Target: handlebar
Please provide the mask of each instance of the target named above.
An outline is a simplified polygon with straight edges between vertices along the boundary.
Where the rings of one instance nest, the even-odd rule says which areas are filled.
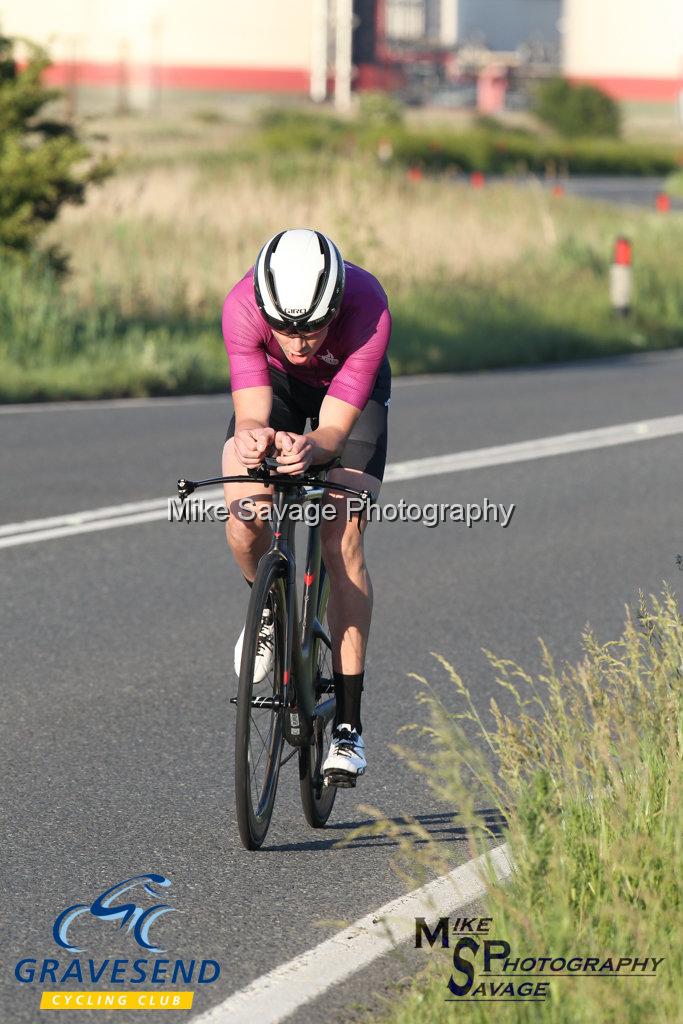
[[[265,485],[281,488],[297,489],[307,486],[320,486],[322,482],[318,475],[338,465],[340,461],[338,456],[326,463],[310,468],[306,473],[290,476],[274,472],[278,466],[277,460],[267,456],[259,466],[247,469],[247,475],[231,476],[223,476],[196,481],[180,478],[177,482],[178,497],[184,502],[198,488],[228,483],[252,483],[257,481]],[[328,487],[337,491],[341,491],[359,497],[365,502],[372,497],[367,489],[360,490],[341,484],[331,482]]]

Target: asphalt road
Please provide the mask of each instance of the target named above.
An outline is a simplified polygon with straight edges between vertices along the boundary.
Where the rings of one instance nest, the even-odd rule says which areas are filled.
[[[568,194],[624,205],[632,205],[643,206],[655,209],[657,195],[665,190],[665,179],[658,177],[632,177],[576,176],[567,179],[564,183]],[[683,210],[683,199],[671,197],[671,210]]]
[[[195,1010],[203,1010],[401,892],[402,883],[390,865],[396,842],[384,836],[333,845],[368,816],[367,803],[396,818],[409,812],[450,845],[454,865],[469,858],[451,808],[434,802],[423,782],[389,749],[402,725],[421,718],[409,672],[425,673],[450,707],[456,704],[450,683],[429,652],[440,652],[455,664],[484,710],[497,688],[480,648],[487,647],[533,667],[538,664],[537,637],[543,636],[559,658],[576,657],[587,620],[605,640],[620,630],[625,602],[635,601],[639,590],[658,591],[663,580],[681,584],[674,557],[683,549],[679,436],[443,476],[386,483],[384,501],[497,501],[518,506],[509,526],[386,524],[370,527],[367,544],[376,602],[363,716],[369,768],[357,791],[340,794],[328,832],[310,831],[300,810],[294,760],[283,770],[274,819],[265,848],[257,854],[244,852],[237,837],[232,792],[233,694],[232,648],[242,623],[248,593],[227,554],[221,526],[150,523],[2,550],[2,817],[0,1021],[36,1021],[39,990],[13,978],[19,957],[59,957],[51,929],[59,911],[139,872],[158,871],[172,878],[174,912],[156,925],[168,958],[219,960],[223,971],[217,983],[198,987]],[[176,477],[215,473],[230,401],[208,399],[0,413],[2,476],[1,522],[13,522],[171,494]],[[548,368],[399,381],[391,405],[391,462],[681,413],[683,351]],[[297,1013],[302,1024],[352,1018],[351,1005],[370,1001],[394,975],[384,962]],[[110,924],[92,919],[78,927],[84,958],[131,957],[132,940]],[[85,1014],[65,1012],[61,1019],[81,1021]],[[116,1020],[138,1019],[122,1010]]]

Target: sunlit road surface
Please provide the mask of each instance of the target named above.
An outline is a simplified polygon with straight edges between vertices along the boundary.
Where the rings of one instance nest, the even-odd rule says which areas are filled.
[[[456,707],[454,689],[429,652],[440,652],[457,666],[483,711],[494,694],[506,705],[480,648],[537,665],[537,636],[544,637],[558,658],[575,657],[586,620],[607,640],[620,629],[625,603],[682,579],[674,561],[682,549],[680,435],[671,436],[385,483],[383,501],[516,504],[510,526],[445,523],[431,530],[418,523],[378,523],[368,529],[368,556],[376,592],[363,717],[369,767],[356,792],[340,793],[328,831],[311,832],[300,811],[295,761],[283,768],[274,820],[263,852],[248,854],[237,839],[233,800],[233,646],[243,620],[248,592],[227,554],[220,524],[171,524],[159,520],[2,550],[2,637],[3,864],[1,1018],[14,1021],[36,1021],[40,987],[15,981],[13,967],[21,957],[71,959],[51,938],[54,919],[67,905],[90,902],[107,887],[135,874],[157,870],[173,880],[169,901],[178,908],[155,924],[163,957],[219,960],[223,973],[216,984],[197,986],[191,1018],[404,891],[389,862],[396,844],[386,837],[356,840],[346,849],[333,845],[367,817],[363,802],[396,817],[409,812],[451,847],[454,866],[470,858],[451,808],[431,800],[423,782],[389,749],[402,725],[421,719],[410,671],[426,675],[449,706]],[[215,474],[230,400],[215,398],[18,411],[2,414],[2,522],[8,524],[171,495],[177,477]],[[548,368],[397,381],[391,404],[391,464],[678,415],[683,391],[683,353],[674,352]],[[372,1001],[392,975],[385,959],[297,1011],[297,1022],[341,1019],[348,1004]],[[86,960],[145,955],[116,925],[93,919],[74,928]],[[133,1012],[117,1011],[118,1020],[139,1019]]]

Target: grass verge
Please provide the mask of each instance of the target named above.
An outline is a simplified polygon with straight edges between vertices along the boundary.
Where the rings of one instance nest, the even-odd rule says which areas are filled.
[[[336,238],[347,258],[378,275],[389,295],[395,325],[390,354],[395,373],[472,370],[672,347],[683,341],[683,291],[677,269],[683,237],[683,218],[639,210],[621,210],[564,196],[555,198],[539,187],[498,184],[477,191],[443,176],[410,182],[399,169],[380,166],[375,159],[331,153],[271,153],[226,146],[226,152],[202,149],[200,134],[193,157],[181,139],[176,159],[164,137],[161,162],[136,165],[130,156],[122,172],[92,193],[83,207],[65,210],[45,240],[68,254],[72,273],[61,283],[37,257],[28,263],[0,257],[0,401],[126,396],[221,391],[228,385],[228,366],[220,333],[220,309],[227,290],[246,272],[264,239],[285,225],[312,224]],[[608,302],[608,272],[614,238],[629,235],[636,251],[634,315],[626,322],[613,319]],[[212,146],[220,127],[210,125]]]
[[[445,1002],[449,977],[455,973],[450,955],[437,944],[429,953],[427,969],[383,1020],[387,1024],[450,1024],[456,1012],[476,1022],[551,1022],[555,1024],[670,1024],[683,1020],[683,688],[683,620],[672,593],[641,606],[636,622],[629,614],[621,638],[601,646],[589,632],[584,637],[584,660],[558,670],[547,650],[543,650],[544,671],[535,680],[516,664],[488,654],[502,688],[500,701],[491,703],[491,726],[479,715],[462,680],[445,660],[437,659],[452,680],[459,711],[448,709],[422,676],[420,699],[429,711],[429,725],[419,731],[428,756],[399,748],[439,798],[459,808],[458,823],[467,820],[473,856],[496,838],[474,805],[497,809],[508,818],[504,831],[517,869],[507,888],[492,883],[486,912],[493,918],[492,936],[509,942],[514,957],[608,957],[665,957],[653,978],[568,977],[551,979],[547,1001],[534,1003]],[[449,867],[448,851],[414,823],[415,845],[404,842],[404,877],[412,883]],[[376,811],[378,832],[386,829],[387,821]],[[480,953],[473,987],[479,985],[482,966]]]

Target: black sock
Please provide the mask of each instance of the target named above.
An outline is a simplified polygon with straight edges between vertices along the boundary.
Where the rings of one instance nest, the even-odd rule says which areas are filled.
[[[333,670],[335,696],[336,700],[336,709],[334,721],[334,729],[341,724],[348,723],[360,736],[362,733],[362,726],[360,714],[361,698],[363,687],[364,672],[356,674],[344,674]]]

